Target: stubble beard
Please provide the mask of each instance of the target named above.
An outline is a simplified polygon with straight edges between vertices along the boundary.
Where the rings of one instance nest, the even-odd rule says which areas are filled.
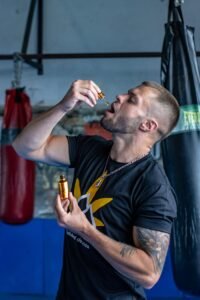
[[[103,117],[100,121],[101,126],[106,130],[112,133],[117,133],[128,134],[137,132],[138,129],[141,122],[141,118],[139,117],[138,117],[134,119],[128,120],[124,118],[118,118],[117,122],[115,123],[111,120],[113,119],[106,119],[106,117]]]

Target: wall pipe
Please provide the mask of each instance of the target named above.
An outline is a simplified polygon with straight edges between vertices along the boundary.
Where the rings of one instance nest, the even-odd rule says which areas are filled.
[[[33,54],[27,54],[19,53],[22,58],[25,59],[93,59],[114,58],[156,58],[161,57],[161,52],[101,52],[97,53],[53,53]],[[13,60],[13,54],[0,54],[0,60]],[[200,51],[197,51],[195,55],[200,56]]]

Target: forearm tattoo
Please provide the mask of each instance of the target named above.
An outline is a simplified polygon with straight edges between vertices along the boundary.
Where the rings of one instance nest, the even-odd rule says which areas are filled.
[[[136,227],[136,238],[138,245],[139,243],[139,248],[143,250],[151,256],[153,260],[155,273],[161,273],[161,272],[163,268],[168,248],[169,242],[169,234],[158,231],[152,230],[147,229],[139,227]]]

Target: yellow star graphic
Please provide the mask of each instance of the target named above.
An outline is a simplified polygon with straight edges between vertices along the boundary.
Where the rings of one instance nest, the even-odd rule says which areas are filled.
[[[97,199],[92,202],[92,201],[100,187],[105,179],[105,178],[101,176],[94,181],[94,182],[89,188],[86,193],[87,197],[88,205],[92,206],[91,207],[92,213],[93,214],[101,208],[106,205],[114,199],[112,198],[101,198]],[[78,201],[82,195],[80,185],[80,180],[77,178],[75,182],[74,191],[74,195]],[[96,227],[103,226],[104,226],[104,223],[100,220],[98,218],[94,217],[94,220]],[[99,182],[101,183],[97,185],[97,182]]]

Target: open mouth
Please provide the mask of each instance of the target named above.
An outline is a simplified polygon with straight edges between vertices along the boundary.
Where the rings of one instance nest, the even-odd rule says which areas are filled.
[[[114,104],[111,104],[110,108],[109,108],[106,110],[110,113],[115,113]]]

